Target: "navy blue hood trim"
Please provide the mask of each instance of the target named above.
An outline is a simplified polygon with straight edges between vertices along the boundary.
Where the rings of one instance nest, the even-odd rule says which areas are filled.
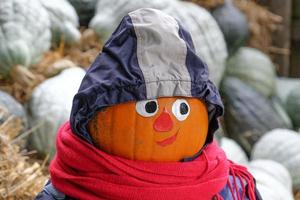
[[[98,55],[94,62],[89,69],[82,82],[78,92],[74,97],[70,120],[73,132],[92,143],[92,140],[87,129],[89,120],[93,117],[95,113],[105,107],[123,102],[142,100],[146,99],[146,88],[144,78],[138,63],[136,52],[137,45],[135,31],[130,17],[126,15],[116,30],[112,35],[103,48],[102,53]]]

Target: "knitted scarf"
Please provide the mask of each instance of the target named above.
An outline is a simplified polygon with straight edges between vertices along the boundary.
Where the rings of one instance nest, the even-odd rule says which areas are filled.
[[[72,132],[68,121],[59,130],[56,143],[57,147],[57,152],[55,157],[50,166],[51,181],[54,187],[68,196],[78,199],[87,199],[91,200],[95,199],[128,200],[153,200],[158,199],[171,200],[178,199],[201,200],[222,199],[218,194],[227,183],[229,174],[247,181],[248,186],[240,197],[233,195],[233,199],[242,199],[247,192],[250,200],[255,200],[253,179],[246,169],[227,160],[226,156],[223,150],[217,146],[215,142],[207,146],[203,151],[201,155],[194,160],[189,162],[174,162],[160,163],[130,160],[107,154],[81,139]],[[230,188],[232,194],[236,194],[237,186]]]

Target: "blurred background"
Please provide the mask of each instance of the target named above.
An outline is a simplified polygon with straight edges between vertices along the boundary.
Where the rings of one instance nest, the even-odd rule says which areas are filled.
[[[230,159],[248,167],[255,177],[259,189],[264,200],[285,200],[300,199],[300,20],[300,0],[154,0],[0,0],[0,199],[32,199],[41,189],[49,177],[47,168],[55,152],[55,137],[58,127],[69,118],[73,98],[87,69],[101,50],[104,43],[119,23],[122,17],[129,12],[142,7],[149,7],[161,10],[178,19],[191,32],[197,54],[208,64],[211,80],[219,87],[225,106],[225,115],[220,121],[221,126],[216,135],[217,140]]]

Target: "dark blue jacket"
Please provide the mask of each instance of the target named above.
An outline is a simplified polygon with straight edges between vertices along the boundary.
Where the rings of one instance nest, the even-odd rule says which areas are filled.
[[[177,20],[155,9],[139,9],[125,16],[118,27],[104,46],[102,52],[97,57],[87,72],[81,84],[79,91],[74,97],[72,110],[70,120],[72,131],[83,139],[93,144],[92,140],[88,132],[88,123],[95,114],[97,112],[105,107],[130,101],[137,101],[169,96],[174,96],[193,97],[201,99],[206,105],[209,117],[209,128],[206,143],[212,142],[214,132],[218,129],[218,123],[217,118],[223,114],[223,105],[218,91],[214,85],[209,79],[208,72],[208,68],[205,63],[195,52],[194,45],[190,34]],[[49,181],[41,193],[37,197],[38,200],[71,199],[55,189]],[[220,193],[227,200],[232,199],[227,185]],[[241,183],[237,180],[238,185],[241,189]],[[232,184],[232,177],[230,181]]]

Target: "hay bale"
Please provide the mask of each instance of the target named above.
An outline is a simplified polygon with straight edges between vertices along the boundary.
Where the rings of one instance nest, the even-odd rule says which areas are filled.
[[[19,133],[22,129],[22,123],[20,119],[11,116],[0,125],[0,192],[0,199],[33,199],[36,195],[42,188],[49,176],[44,175],[45,168],[44,164],[40,164],[39,162],[35,162],[28,156],[33,152],[28,152],[20,147],[23,142],[23,138],[28,134],[26,133],[19,135]],[[0,108],[0,115],[6,115],[5,110]]]
[[[63,70],[70,67],[72,61],[74,65],[79,66],[83,68],[88,68],[94,60],[101,50],[103,44],[101,40],[93,30],[89,29],[82,29],[81,32],[82,35],[78,44],[75,44],[71,46],[66,46],[62,42],[59,47],[51,50],[44,54],[44,55],[40,62],[33,66],[26,72],[19,70],[18,74],[15,75],[15,79],[8,78],[6,79],[0,79],[0,89],[8,93],[12,96],[19,102],[23,103],[27,102],[30,98],[32,93],[36,86],[40,84],[48,78],[52,77],[58,74]],[[22,84],[15,80],[17,79],[22,80],[28,71],[32,76],[30,81],[29,79],[30,84]],[[68,59],[68,63],[64,62]]]

